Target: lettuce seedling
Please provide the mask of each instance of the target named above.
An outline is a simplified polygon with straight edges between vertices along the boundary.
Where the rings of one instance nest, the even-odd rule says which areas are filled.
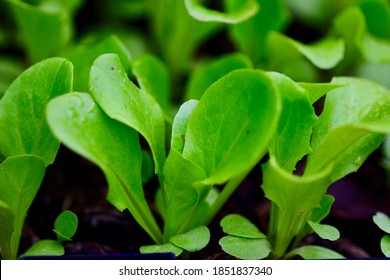
[[[45,119],[45,107],[49,99],[72,90],[72,65],[66,60],[62,58],[51,58],[34,65],[22,73],[10,86],[0,101],[0,152],[4,158],[0,170],[0,220],[2,225],[0,233],[0,245],[2,257],[6,259],[15,259],[17,256],[22,229],[27,212],[39,188],[45,173],[45,168],[53,163],[59,147],[59,141],[52,136]]]
[[[72,238],[76,232],[78,224],[78,219],[76,215],[72,211],[66,210],[59,215],[55,221],[53,230],[57,236],[57,239],[55,240],[50,239],[40,240],[35,243],[24,253],[20,257],[22,258],[32,256],[60,256],[64,254],[65,250],[62,244],[65,242],[72,241],[71,237]]]
[[[388,234],[381,239],[380,246],[383,253],[386,257],[390,257],[390,218],[385,214],[381,212],[379,212],[374,215],[373,220],[376,225],[382,230]]]
[[[158,102],[160,85],[165,89],[165,71],[157,71],[152,78],[150,70],[158,61],[151,56],[143,56],[132,62],[135,67],[134,74],[140,87],[136,86],[128,77],[117,54],[106,54],[97,58],[91,68],[90,75],[90,93],[70,93],[54,99],[47,105],[47,120],[52,131],[66,146],[97,164],[105,174],[109,185],[108,200],[120,211],[128,209],[157,245],[142,248],[142,252],[170,250],[178,254],[184,249],[191,252],[203,248],[208,242],[210,235],[206,226],[211,220],[255,164],[264,156],[279,118],[280,108],[279,97],[270,78],[262,70],[243,69],[234,71],[224,76],[208,88],[199,100],[190,100],[181,106],[173,121],[170,149],[167,156],[166,149],[166,117],[161,106],[162,102]],[[163,228],[158,225],[144,194],[141,175],[143,158],[139,141],[139,133],[149,145],[160,187],[157,197],[157,204],[164,223]],[[220,193],[214,186],[225,184]]]
[[[236,220],[229,216],[220,222],[228,236],[223,238],[220,243],[225,251],[239,258],[253,258],[253,243],[257,243],[257,254],[254,258],[289,258],[298,254],[304,258],[340,258],[340,255],[327,249],[315,246],[307,246],[299,247],[302,240],[310,231],[316,232],[320,237],[332,240],[338,239],[339,233],[334,227],[319,224],[328,214],[334,199],[325,193],[330,184],[359,168],[371,152],[378,148],[390,130],[390,90],[370,81],[356,78],[334,78],[330,84],[298,84],[285,76],[277,73],[269,73],[276,84],[282,97],[282,112],[278,127],[271,143],[269,152],[270,158],[263,166],[263,180],[262,187],[266,196],[271,202],[270,222],[267,236],[259,237],[260,233],[255,237],[231,230]],[[318,118],[315,114],[311,102],[327,91],[324,110]],[[302,177],[295,174],[296,164],[304,157],[308,157]],[[253,224],[247,225],[253,233]]]

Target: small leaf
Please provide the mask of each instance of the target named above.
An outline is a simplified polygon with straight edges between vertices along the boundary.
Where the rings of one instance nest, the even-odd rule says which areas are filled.
[[[298,255],[307,260],[315,260],[320,259],[318,260],[331,259],[344,259],[345,257],[338,253],[334,251],[327,248],[321,247],[320,246],[308,245],[309,246],[305,246],[297,248],[288,253],[287,258],[290,258],[295,255]]]
[[[142,254],[153,253],[169,253],[169,252],[173,253],[176,257],[180,255],[183,251],[183,249],[178,247],[171,243],[166,243],[168,244],[156,245],[149,245],[140,247],[140,251]]]
[[[204,94],[198,104],[189,117],[187,126],[183,156],[190,160],[203,169],[209,178],[199,184],[209,185],[223,183],[232,178],[250,170],[262,157],[266,152],[278,120],[280,111],[279,97],[274,88],[271,79],[263,72],[258,70],[240,69],[229,73],[209,87]]]
[[[201,226],[194,229],[193,229],[186,233],[179,235],[173,236],[170,240],[171,243],[190,252],[193,252],[198,251],[202,249],[209,243],[210,239],[210,232],[207,227],[203,226]]]
[[[131,82],[127,76],[118,55],[114,54],[105,54],[96,59],[91,69],[90,78],[90,84],[92,95],[97,102],[108,116],[125,124],[139,132],[147,141],[152,151],[155,164],[155,172],[160,175],[166,158],[165,147],[165,124],[164,115],[161,108],[155,99],[150,95],[142,91]]]
[[[0,200],[1,204],[0,211],[1,211],[0,220],[2,227],[2,232],[7,235],[0,235],[0,242],[1,252],[4,259],[16,259],[17,255],[25,217],[30,206],[37,193],[43,179],[45,172],[45,164],[39,157],[32,155],[23,155],[6,158],[0,165]]]
[[[72,212],[68,210],[63,212],[59,215],[55,221],[54,226],[54,231],[57,235],[58,242],[69,241],[71,241],[71,239],[75,233],[77,229],[78,223],[78,219],[76,215]]]
[[[26,252],[21,255],[21,258],[29,256],[59,256],[64,255],[65,251],[63,246],[58,242],[54,240],[39,240],[30,247]]]
[[[230,214],[222,219],[220,224],[221,224],[223,231],[227,234],[234,236],[248,238],[253,238],[253,239],[257,238],[261,239],[262,238],[266,238],[266,235],[265,235],[258,230],[258,229],[254,224],[244,217],[240,215],[236,214]]]
[[[4,96],[0,101],[0,131],[8,137],[0,137],[0,152],[6,157],[27,154],[34,154],[42,158],[48,166],[54,161],[60,143],[57,139],[53,137],[45,120],[45,108],[50,99],[68,92],[72,90],[72,64],[64,58],[50,58],[34,65],[22,73],[11,85],[6,92]]]
[[[373,219],[374,223],[382,230],[389,234],[390,234],[390,218],[385,214],[381,212],[377,212],[374,216]]]
[[[382,251],[386,257],[390,258],[390,237],[389,235],[385,235],[387,236],[384,236],[381,240],[380,246]]]
[[[340,238],[340,234],[338,230],[334,227],[330,225],[315,223],[311,221],[308,221],[308,223],[315,233],[319,235],[322,239],[327,239],[333,241],[337,240]]]
[[[264,259],[270,254],[271,250],[271,246],[269,242],[265,239],[249,239],[240,237],[232,236],[227,236],[220,239],[219,243],[222,247],[223,251],[237,258],[242,259],[252,260],[259,259]]]
[[[344,86],[342,85],[333,84],[327,83],[311,83],[299,82],[301,83],[297,83],[308,92],[310,102],[313,104],[323,96],[334,89]]]
[[[198,20],[203,21],[209,21],[222,22],[230,24],[234,24],[245,21],[255,15],[259,11],[259,6],[256,0],[246,0],[244,5],[240,8],[242,9],[227,13],[220,12],[206,8],[200,4],[200,0],[184,0],[187,9],[190,15]]]
[[[188,83],[185,95],[185,100],[195,99],[199,100],[208,87],[222,77],[230,72],[234,70],[245,68],[252,68],[252,63],[247,57],[242,54],[238,53],[223,55],[215,59],[205,63],[201,65],[192,72]]]

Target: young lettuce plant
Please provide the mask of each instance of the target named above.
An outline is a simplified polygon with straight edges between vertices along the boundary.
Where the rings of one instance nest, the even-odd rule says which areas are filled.
[[[299,255],[304,258],[342,258],[340,254],[318,246],[300,246],[302,239],[311,231],[316,232],[320,237],[335,240],[340,235],[335,228],[320,223],[328,214],[334,199],[325,193],[331,183],[358,169],[370,153],[380,146],[386,135],[390,130],[390,90],[370,81],[356,78],[334,78],[330,84],[318,84],[296,83],[282,74],[270,73],[282,97],[282,112],[277,131],[271,143],[269,152],[270,158],[263,166],[263,188],[265,195],[271,202],[270,222],[267,235],[260,233],[250,221],[234,216],[228,216],[221,221],[224,231],[230,235],[219,240],[223,250],[239,258],[289,258],[295,255]],[[324,109],[318,119],[311,104],[328,91]],[[303,156],[308,157],[303,176],[294,175],[296,166]],[[250,227],[249,232],[234,230],[239,227],[243,229]],[[244,224],[238,227],[234,223]]]
[[[64,242],[72,241],[71,237],[72,238],[76,232],[78,224],[78,219],[76,215],[72,211],[66,210],[59,215],[55,221],[53,231],[57,234],[57,239],[55,240],[50,239],[40,240],[32,245],[26,252],[21,255],[21,258],[29,257],[34,256],[62,256],[65,252],[63,245]]]
[[[0,153],[4,158],[0,170],[0,221],[2,225],[0,235],[0,246],[2,257],[6,259],[17,259],[19,243],[26,214],[40,186],[44,176],[46,167],[53,163],[59,147],[59,141],[51,135],[45,119],[45,108],[48,101],[55,96],[71,91],[72,87],[72,66],[69,61],[62,58],[52,58],[36,64],[25,71],[12,83],[0,101]]]
[[[90,93],[70,93],[54,99],[47,105],[47,118],[50,128],[59,140],[70,148],[98,165],[105,174],[109,185],[108,200],[120,211],[128,209],[137,221],[145,230],[156,244],[142,248],[142,252],[163,251],[171,251],[180,254],[183,250],[192,251],[200,250],[209,242],[210,234],[206,226],[219,210],[231,194],[251,169],[265,154],[279,118],[280,110],[279,97],[270,78],[260,70],[243,69],[229,73],[210,86],[199,101],[190,100],[181,106],[173,121],[170,150],[166,157],[166,118],[161,105],[159,88],[166,89],[165,72],[162,67],[153,67],[158,63],[157,59],[149,55],[143,56],[132,61],[133,72],[140,87],[136,86],[128,77],[118,56],[114,54],[106,54],[97,58],[91,68],[90,75]],[[158,224],[144,196],[141,172],[143,161],[139,140],[139,134],[148,142],[151,151],[160,188],[157,197],[157,204],[164,223],[162,229]],[[220,192],[213,186],[225,184]]]

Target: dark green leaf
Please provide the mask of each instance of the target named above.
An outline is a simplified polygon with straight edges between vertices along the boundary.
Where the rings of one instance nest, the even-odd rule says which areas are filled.
[[[128,208],[137,221],[150,235],[157,243],[161,238],[161,234],[152,214],[145,199],[142,187],[142,178],[141,174],[142,156],[137,132],[125,125],[110,118],[99,108],[90,95],[83,93],[73,93],[55,98],[48,104],[47,111],[47,117],[49,125],[53,132],[62,142],[66,146],[95,163],[104,171],[109,185],[108,200],[117,208],[121,211]]]
[[[269,242],[265,239],[249,239],[240,237],[232,236],[227,236],[220,239],[219,243],[222,247],[223,251],[231,255],[240,259],[246,259],[250,260],[259,259],[264,259],[270,254],[271,250],[271,246]]]
[[[161,108],[154,98],[150,95],[142,91],[131,82],[127,76],[118,55],[112,54],[105,54],[96,59],[91,69],[90,80],[91,91],[94,98],[108,116],[123,123],[136,130],[147,140],[152,151],[155,164],[155,170],[157,174],[161,175],[160,173],[164,164],[166,155],[165,150],[165,125],[164,116]]]
[[[236,214],[230,214],[222,219],[220,224],[221,224],[223,231],[227,234],[234,236],[248,238],[254,238],[252,239],[259,238],[266,238],[266,235],[259,231],[257,227],[254,224],[244,217],[240,215]]]
[[[0,137],[0,152],[6,157],[25,154],[34,154],[41,157],[48,166],[53,162],[59,147],[59,141],[52,136],[45,119],[45,107],[49,100],[57,96],[68,92],[72,90],[72,66],[70,62],[62,58],[50,58],[39,63],[31,67],[21,74],[11,85],[4,96],[0,101],[0,131],[7,137]]]

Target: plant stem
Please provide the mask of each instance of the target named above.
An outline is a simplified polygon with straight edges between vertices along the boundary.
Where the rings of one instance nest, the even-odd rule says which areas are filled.
[[[248,174],[251,171],[247,171],[229,181],[225,186],[218,196],[216,200],[209,211],[207,216],[203,219],[202,224],[204,225],[208,225],[213,219],[236,189],[241,183]]]

